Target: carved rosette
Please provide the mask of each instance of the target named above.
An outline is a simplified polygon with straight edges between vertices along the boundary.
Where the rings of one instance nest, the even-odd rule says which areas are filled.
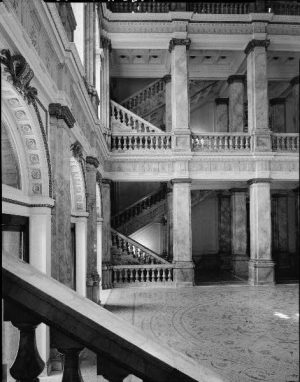
[[[247,56],[255,47],[265,47],[263,48],[267,49],[270,43],[270,40],[258,40],[254,39],[249,42],[244,51],[244,52]]]
[[[189,49],[191,42],[192,41],[188,38],[184,39],[173,38],[170,40],[169,47],[169,52],[172,52],[173,48],[178,45],[182,45],[186,46],[186,49]]]

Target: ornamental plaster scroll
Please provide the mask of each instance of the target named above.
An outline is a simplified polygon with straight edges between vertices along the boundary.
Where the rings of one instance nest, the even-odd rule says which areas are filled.
[[[51,169],[49,152],[47,152],[48,144],[46,140],[45,131],[41,129],[40,122],[32,109],[25,101],[20,93],[16,89],[7,79],[5,74],[2,70],[2,101],[3,113],[8,117],[7,124],[12,136],[20,136],[19,143],[22,147],[17,147],[17,151],[23,153],[20,161],[24,164],[26,170],[23,171],[22,178],[26,177],[28,184],[28,188],[24,191],[31,196],[51,196]]]
[[[70,173],[71,181],[71,199],[72,211],[73,213],[78,212],[86,212],[86,192],[85,181],[83,172],[81,164],[78,159],[73,156],[70,159],[70,163],[71,175]]]

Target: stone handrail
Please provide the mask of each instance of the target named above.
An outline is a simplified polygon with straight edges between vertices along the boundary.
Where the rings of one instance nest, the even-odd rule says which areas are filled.
[[[272,150],[275,151],[279,151],[298,152],[299,150],[299,134],[297,133],[273,133],[271,137],[272,141]]]
[[[20,335],[31,341],[19,341],[19,350],[13,366],[10,371],[14,370],[20,380],[26,376],[28,380],[35,380],[43,369],[43,362],[39,357],[34,339],[36,325],[43,321],[58,333],[58,340],[62,337],[70,340],[71,346],[66,353],[64,360],[65,366],[69,362],[68,367],[64,367],[64,373],[63,380],[74,381],[70,376],[80,375],[78,355],[81,349],[85,347],[96,353],[103,366],[108,365],[107,360],[113,363],[113,368],[105,370],[105,379],[113,380],[113,373],[117,370],[122,370],[122,377],[117,380],[121,381],[131,374],[136,376],[146,382],[201,382],[205,381],[220,382],[225,380],[212,371],[186,356],[154,341],[148,337],[140,330],[88,299],[79,295],[74,291],[57,281],[40,272],[33,267],[12,256],[3,253],[2,260],[2,278],[3,282],[2,295],[4,302],[25,313],[19,314],[15,323],[13,318],[8,318],[15,325],[19,325]],[[28,332],[26,321],[30,320],[32,314],[32,330]],[[60,348],[66,347],[66,340],[60,340],[65,343]],[[98,368],[98,375],[104,374]],[[77,343],[80,348],[74,349]]]
[[[132,239],[124,235],[112,228],[111,229],[112,245],[124,252],[128,255],[131,255],[138,260],[141,264],[169,264],[169,262],[164,259],[154,252],[148,248],[139,243]]]
[[[161,283],[173,283],[173,269],[172,265],[168,264],[160,264],[158,265],[122,265],[112,266],[112,276],[114,287],[117,284],[134,284],[135,287],[137,284],[148,283],[154,284]]]
[[[164,79],[158,79],[140,90],[136,92],[129,97],[123,100],[121,103],[122,106],[132,111],[140,104],[146,102],[152,97],[161,92],[165,90],[165,83]]]
[[[250,151],[251,147],[251,136],[246,133],[241,133],[210,133],[192,134],[192,146],[194,151],[214,152],[223,151],[236,151],[243,150]]]
[[[116,129],[120,131],[125,130],[140,132],[161,132],[163,131],[153,125],[149,122],[130,111],[119,104],[111,100],[110,103],[110,114],[111,120],[112,130]]]
[[[160,189],[152,192],[146,195],[111,217],[111,222],[112,226],[117,228],[121,225],[127,223],[131,219],[138,215],[143,211],[150,208],[157,203],[166,197],[166,187],[161,187]]]
[[[158,151],[156,150],[164,151],[168,150],[172,148],[172,133],[163,133],[160,129],[160,132],[146,133],[121,133],[113,132],[111,136],[111,151],[130,151],[147,150],[151,150]]]

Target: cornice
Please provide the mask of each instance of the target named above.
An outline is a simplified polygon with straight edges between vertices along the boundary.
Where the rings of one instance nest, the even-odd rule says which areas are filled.
[[[270,40],[260,40],[254,39],[249,42],[244,51],[244,52],[247,56],[255,47],[265,47],[265,49],[267,49],[270,43]]]
[[[92,156],[87,156],[86,159],[86,163],[92,165],[96,168],[98,167],[100,163],[98,159]]]
[[[183,39],[176,38],[172,38],[169,43],[169,52],[171,52],[175,46],[182,45],[186,46],[186,49],[189,49],[191,43],[191,39],[187,38]]]
[[[237,75],[230,75],[227,80],[227,81],[229,85],[235,82],[239,82],[244,83],[246,78],[246,76],[244,75],[239,75],[235,74]]]
[[[57,103],[52,103],[50,104],[49,105],[49,112],[50,116],[56,117],[58,119],[63,119],[69,128],[71,128],[74,126],[75,120],[68,106],[62,106],[61,104]]]

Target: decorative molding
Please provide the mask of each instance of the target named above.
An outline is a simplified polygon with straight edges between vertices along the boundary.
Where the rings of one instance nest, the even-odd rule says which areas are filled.
[[[2,202],[6,202],[12,204],[14,204],[27,207],[40,207],[53,208],[54,206],[55,205],[47,204],[32,204],[11,199],[3,197],[2,198]]]
[[[267,49],[270,43],[270,40],[262,40],[252,39],[247,45],[244,51],[244,52],[247,56],[255,47],[265,47],[265,49]]]
[[[227,81],[229,85],[233,83],[234,82],[240,82],[244,83],[246,79],[246,76],[244,75],[239,75],[235,74],[237,75],[230,75],[227,80]]]
[[[216,98],[215,101],[216,105],[226,104],[227,106],[229,103],[229,98]]]
[[[280,104],[284,105],[285,103],[285,98],[281,98],[277,97],[277,98],[270,99],[270,106],[278,105]]]
[[[87,156],[86,159],[86,164],[88,164],[92,165],[96,168],[98,167],[100,163],[98,159],[94,157],[90,156]]]
[[[249,186],[253,184],[262,183],[271,183],[272,181],[272,179],[270,178],[252,178],[254,179],[249,179],[247,182],[247,183]]]
[[[299,83],[300,76],[299,75],[295,77],[290,81],[290,83],[293,87],[294,86],[297,84],[299,84]]]
[[[175,46],[179,45],[183,45],[186,46],[186,49],[189,49],[191,43],[191,39],[187,38],[184,39],[172,38],[169,43],[169,52],[171,52]]]
[[[75,121],[75,119],[72,114],[68,106],[62,106],[61,104],[57,103],[53,103],[49,104],[49,112],[50,116],[56,117],[58,119],[63,119],[69,128],[73,128]]]

